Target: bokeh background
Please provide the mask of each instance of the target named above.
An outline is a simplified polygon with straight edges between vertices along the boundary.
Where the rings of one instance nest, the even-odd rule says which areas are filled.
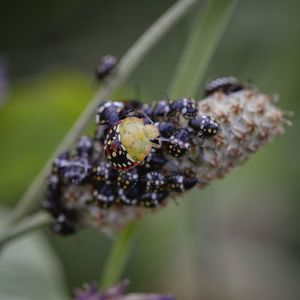
[[[231,75],[255,83],[263,92],[280,95],[279,105],[283,110],[295,112],[292,127],[286,129],[286,134],[261,150],[242,166],[220,181],[214,182],[203,191],[195,190],[184,197],[178,206],[174,205],[143,221],[133,252],[124,276],[131,280],[130,291],[173,293],[179,299],[197,300],[224,299],[300,299],[300,236],[299,231],[300,157],[299,79],[300,75],[300,2],[292,0],[257,0],[253,1],[240,1],[214,56],[205,80],[221,75]],[[170,0],[152,1],[104,1],[94,0],[10,1],[0,0],[0,204],[4,211],[13,206],[98,88],[94,75],[94,70],[101,57],[108,53],[121,56],[148,26],[175,2]],[[109,251],[110,241],[98,232],[85,230],[70,238],[62,238],[54,235],[47,229],[39,235],[35,234],[9,246],[0,257],[0,299],[61,299],[61,294],[69,294],[82,283],[97,280]],[[167,88],[177,61],[188,35],[193,17],[193,13],[180,23],[151,52],[117,95],[124,98],[137,97],[137,85],[140,91],[139,96],[143,101],[162,98]],[[202,96],[199,88],[198,99]],[[9,296],[14,293],[22,296]]]

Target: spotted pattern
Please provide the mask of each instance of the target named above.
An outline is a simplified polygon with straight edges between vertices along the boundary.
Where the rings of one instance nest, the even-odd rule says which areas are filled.
[[[56,167],[61,179],[66,183],[75,184],[77,185],[83,182],[84,179],[90,175],[92,168],[88,161],[85,157],[74,157],[71,159],[67,159],[63,158],[61,159],[57,159],[55,163]]]
[[[164,175],[160,172],[156,171],[152,171],[152,172],[147,173],[145,177],[146,177],[146,191],[149,192],[160,192],[164,190],[166,186],[166,179]]]
[[[75,150],[61,154],[53,163],[51,175],[48,179],[48,192],[43,207],[50,212],[53,217],[53,230],[59,234],[66,235],[75,232],[78,219],[78,213],[66,206],[67,201],[74,201],[74,195],[64,193],[67,186],[79,185],[84,189],[87,185],[92,191],[92,199],[80,199],[87,205],[95,203],[102,209],[108,209],[113,206],[119,207],[126,206],[141,206],[147,208],[154,208],[164,205],[165,201],[170,194],[182,193],[190,189],[198,183],[196,175],[188,170],[181,168],[179,173],[174,173],[173,169],[178,163],[182,162],[181,157],[189,152],[194,146],[195,137],[208,138],[216,134],[219,130],[218,125],[214,119],[208,116],[197,117],[197,105],[193,99],[185,98],[174,101],[164,100],[159,101],[153,105],[142,105],[133,101],[106,101],[97,108],[96,121],[97,126],[94,138],[83,136],[77,144]],[[138,149],[134,146],[136,141],[140,141],[145,148]],[[142,160],[132,159],[139,153],[145,154]],[[182,128],[182,119],[188,120]],[[136,117],[132,117],[132,112],[136,109]],[[139,135],[137,139],[136,131]],[[159,147],[154,147],[154,143]],[[65,199],[70,196],[70,200]]]
[[[190,148],[190,143],[181,141],[182,140],[175,138],[173,135],[170,140],[170,142],[168,142],[167,148],[168,154],[169,154],[177,158],[181,157],[185,155],[189,152]]]
[[[112,206],[116,201],[118,196],[117,195],[117,191],[116,187],[112,184],[103,184],[99,189],[95,189],[93,194],[94,198],[94,199],[97,203],[99,207],[103,208],[107,208]]]
[[[179,114],[183,116],[184,118],[189,119],[195,118],[198,112],[197,106],[195,100],[190,98],[184,98],[175,101],[171,103],[170,108],[169,115]]]
[[[101,162],[100,164],[95,166],[92,171],[92,178],[96,183],[100,183],[109,182],[115,179],[117,175],[117,172],[113,169],[111,168],[109,163],[105,162]]]
[[[127,172],[119,172],[119,174],[117,178],[117,183],[119,187],[124,189],[127,190],[133,187],[137,186],[139,180],[139,176],[136,170],[137,169],[133,169]]]
[[[120,188],[118,196],[119,195],[121,202],[121,204],[125,205],[129,205],[129,206],[137,204],[138,200],[140,196],[140,192],[138,188],[139,187],[134,186],[127,189]]]
[[[88,158],[92,153],[94,144],[93,141],[90,137],[86,136],[82,136],[79,141],[77,145],[77,151],[79,156]]]
[[[205,139],[210,138],[217,134],[219,130],[219,126],[218,124],[212,117],[208,116],[203,116],[189,121],[189,126],[197,132],[199,137]]]
[[[150,208],[154,208],[160,206],[167,197],[168,197],[169,193],[167,190],[160,192],[150,192],[143,194],[142,195],[139,199],[138,205]]]
[[[168,185],[170,189],[171,190],[175,192],[182,193],[192,188],[196,185],[198,181],[196,177],[191,173],[192,174],[176,174],[168,176]]]
[[[111,165],[114,168],[120,170],[126,171],[131,169],[138,165],[141,162],[135,161],[134,161],[128,153],[125,147],[122,145],[121,140],[119,126],[121,125],[117,122],[110,130],[108,133],[104,142],[104,146],[105,156],[107,160]]]

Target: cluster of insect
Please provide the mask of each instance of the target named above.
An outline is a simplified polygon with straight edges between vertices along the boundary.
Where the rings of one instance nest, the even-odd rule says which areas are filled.
[[[209,115],[199,115],[196,101],[188,97],[173,101],[166,99],[158,101],[152,104],[143,104],[136,100],[118,101],[107,101],[99,105],[96,114],[96,129],[93,137],[82,136],[74,150],[63,153],[54,161],[48,183],[48,193],[43,205],[54,217],[53,230],[59,234],[66,235],[74,232],[78,216],[78,212],[66,206],[64,190],[69,186],[74,185],[88,186],[92,191],[93,199],[86,199],[86,205],[92,203],[102,209],[109,209],[113,207],[134,206],[141,206],[147,208],[155,208],[163,205],[168,196],[182,193],[192,188],[199,183],[194,170],[184,163],[187,158],[192,159],[194,153],[200,154],[203,142],[216,136],[221,129],[219,124]],[[208,96],[218,91],[228,94],[240,90],[244,86],[235,78],[229,77],[215,79],[207,85],[204,94]]]

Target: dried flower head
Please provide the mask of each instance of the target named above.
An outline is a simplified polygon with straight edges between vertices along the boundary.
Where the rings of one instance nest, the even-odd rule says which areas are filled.
[[[175,101],[163,100],[145,105],[135,101],[116,102],[108,101],[100,105],[96,115],[96,129],[94,138],[83,136],[74,150],[63,154],[54,162],[49,182],[48,194],[44,206],[54,217],[54,231],[63,234],[73,233],[76,227],[87,226],[110,232],[115,232],[123,228],[127,223],[136,220],[167,206],[171,198],[178,196],[194,187],[203,188],[213,180],[220,178],[247,159],[262,146],[283,133],[283,120],[282,112],[274,106],[272,98],[249,87],[238,88],[232,92],[226,87],[226,92],[222,90],[215,90],[200,102],[189,98],[180,99]],[[154,127],[160,134],[150,138],[152,147],[148,148],[148,137],[142,131],[149,125]],[[130,142],[137,144],[141,152],[145,151],[145,158],[141,161],[135,160]],[[137,117],[141,120],[139,130],[135,126]]]

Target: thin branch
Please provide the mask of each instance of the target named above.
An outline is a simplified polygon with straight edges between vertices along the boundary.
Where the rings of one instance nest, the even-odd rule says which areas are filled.
[[[131,223],[119,234],[113,244],[108,258],[106,261],[104,268],[102,272],[100,283],[100,288],[104,289],[108,288],[119,281],[121,278],[122,274],[130,255],[134,240],[134,237],[137,231],[138,227],[138,223]]]
[[[198,11],[189,37],[182,55],[179,61],[176,71],[169,88],[170,96],[174,98],[185,97],[195,97],[198,89],[202,82],[206,71],[210,63],[217,46],[224,32],[232,14],[237,4],[238,0],[209,0],[204,11],[200,10]]]
[[[39,199],[41,199],[45,185],[45,179],[50,169],[53,159],[60,153],[71,147],[88,125],[99,103],[111,95],[113,91],[117,88],[124,82],[137,66],[143,58],[164,35],[196,5],[199,0],[179,0],[148,29],[127,52],[122,59],[117,67],[115,75],[111,76],[102,89],[98,91],[94,97],[65,137],[52,156],[47,162],[43,168],[26,191],[23,196],[17,204],[10,217],[10,222],[15,222],[31,211]]]
[[[49,214],[43,211],[41,211],[37,213],[24,219],[23,221],[18,223],[13,226],[3,228],[3,232],[0,236],[0,249],[7,243],[20,236],[26,233],[30,232],[34,230],[42,227],[49,224],[51,220],[51,218]]]

